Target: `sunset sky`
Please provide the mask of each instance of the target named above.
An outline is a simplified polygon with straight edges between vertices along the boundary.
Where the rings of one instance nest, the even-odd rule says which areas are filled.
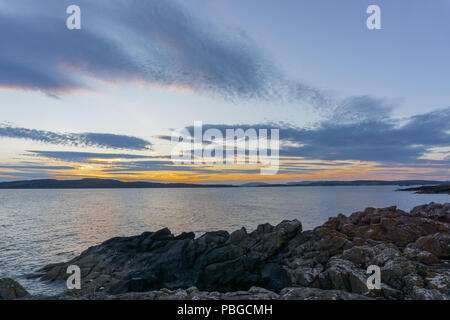
[[[0,181],[48,178],[67,179],[90,177],[153,181],[210,183],[215,182],[237,183],[254,181],[281,182],[310,180],[409,179],[450,180],[450,0],[425,1],[349,0],[225,0],[95,0],[0,0]],[[229,128],[278,128],[280,132],[280,169],[277,175],[261,176],[259,165],[175,164],[170,157],[172,147],[170,137],[173,130],[183,128],[192,129],[195,121],[202,121],[204,128],[216,128],[222,132]],[[382,30],[368,30],[366,9],[372,3],[381,7]],[[74,3],[81,8],[81,30],[68,30],[66,8]]]

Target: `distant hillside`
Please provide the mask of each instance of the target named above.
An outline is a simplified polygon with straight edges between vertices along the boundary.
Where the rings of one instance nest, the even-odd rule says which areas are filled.
[[[72,180],[63,180],[47,179],[4,182],[0,182],[0,189],[84,189],[133,188],[222,188],[237,187],[239,186],[228,184],[196,184],[174,183],[139,182],[127,182],[111,179],[90,179]],[[370,186],[393,185],[403,186],[434,185],[448,184],[450,182],[437,181],[415,180],[382,181],[372,180],[359,180],[355,181],[332,181],[304,182],[292,182],[285,184],[273,184],[253,182],[244,184],[238,187],[253,187],[257,188],[266,187],[283,187],[318,186]]]
[[[43,180],[30,180],[22,181],[4,182],[0,183],[0,189],[79,189],[86,188],[84,189],[132,188],[207,188],[228,187],[232,187],[232,185],[208,185],[194,184],[172,183],[135,182],[126,182],[110,179],[92,179],[70,180],[41,179]]]

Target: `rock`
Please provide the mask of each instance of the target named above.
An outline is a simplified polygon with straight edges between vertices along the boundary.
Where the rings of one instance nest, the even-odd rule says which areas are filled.
[[[266,288],[272,288],[272,290],[278,292],[282,289],[292,284],[286,271],[283,267],[278,264],[274,263],[270,263],[265,265],[261,270],[261,278],[260,283]]]
[[[328,264],[324,273],[329,280],[329,282],[331,285],[331,289],[344,290],[348,292],[360,294],[364,294],[368,292],[368,289],[366,283],[366,275],[353,263],[340,257],[333,257]]]
[[[427,288],[434,290],[437,290],[444,294],[449,292],[450,288],[450,270],[447,270],[447,271],[440,274],[435,274],[428,277],[424,279],[425,284]]]
[[[415,214],[411,215],[394,207],[381,209],[367,208],[366,211],[353,213],[349,218],[339,214],[337,218],[332,218],[322,226],[315,229],[316,232],[323,236],[327,235],[338,236],[341,238],[360,238],[393,243],[397,246],[403,247],[423,236],[441,232],[445,233],[449,233],[449,225],[436,219],[432,219],[426,214],[418,214],[420,209],[416,209]]]
[[[449,286],[450,272],[449,258],[450,226],[447,220],[450,204],[441,205],[432,203],[428,205],[416,207],[409,214],[394,207],[378,209],[370,208],[352,214],[348,217],[342,214],[330,219],[320,227],[310,231],[303,231],[300,221],[283,221],[276,226],[261,224],[250,234],[243,228],[230,234],[225,231],[208,232],[196,239],[194,233],[185,233],[175,236],[167,228],[154,232],[146,232],[138,236],[113,238],[99,245],[90,248],[71,261],[44,267],[44,280],[66,280],[67,265],[79,265],[82,275],[82,287],[78,297],[93,299],[277,299],[431,299],[450,298]],[[371,290],[367,288],[367,268],[372,264],[381,268],[381,290]]]
[[[407,247],[403,252],[404,256],[411,260],[417,261],[424,264],[431,265],[439,263],[439,258],[432,253],[431,252],[418,249],[411,247]]]
[[[224,293],[199,291],[196,287],[185,290],[171,290],[163,289],[155,291],[143,292],[133,292],[122,294],[113,295],[100,293],[96,293],[88,296],[89,299],[99,300],[369,300],[373,298],[338,290],[323,290],[315,288],[298,287],[290,288],[285,288],[278,294],[263,288],[257,287],[252,287],[248,290],[244,291],[236,291]],[[70,299],[66,296],[62,296],[55,299]]]
[[[0,279],[0,300],[12,300],[22,298],[30,294],[17,282],[9,278],[2,278],[4,279]]]
[[[302,266],[300,266],[296,268],[290,272],[292,285],[293,284],[298,285],[303,287],[307,287],[312,285],[319,275],[323,270],[323,266],[319,264],[314,267]]]
[[[390,300],[394,300],[403,299],[404,297],[403,291],[397,290],[391,287],[384,283],[382,283],[381,286],[381,291],[380,293],[383,298]],[[377,292],[375,291],[374,290],[375,296],[377,296]]]
[[[183,234],[175,238],[167,228],[153,233],[147,232],[135,237],[111,239],[98,246],[90,248],[68,263],[51,265],[44,268],[45,274],[43,279],[52,280],[65,280],[67,266],[71,264],[77,265],[81,268],[82,282],[81,294],[96,292],[102,287],[111,294],[118,294],[156,290],[163,287],[171,289],[195,287],[208,291],[227,291],[246,290],[255,285],[263,286],[276,292],[290,284],[290,279],[280,262],[265,263],[265,261],[273,257],[294,237],[301,232],[301,222],[295,221],[284,221],[275,227],[263,225],[250,235],[243,229],[231,234],[224,231],[209,232],[197,239],[191,234]]]
[[[361,295],[350,293],[340,290],[323,290],[314,288],[295,287],[297,288],[287,288],[283,289],[280,293],[280,300],[370,300],[370,298]]]
[[[414,287],[411,292],[411,298],[415,300],[449,300],[448,296],[444,294],[443,294],[437,290],[429,290],[419,287]]]
[[[376,265],[380,267],[384,266],[387,262],[392,260],[398,257],[401,257],[402,255],[401,251],[394,245],[388,245],[384,243],[375,246],[375,248],[379,250],[379,253],[378,253],[370,260],[368,264],[371,265]]]
[[[350,261],[357,265],[364,267],[364,266],[368,265],[368,263],[377,253],[377,252],[373,247],[365,246],[355,246],[351,248],[344,251],[343,252],[343,256],[342,254],[343,259]]]
[[[417,217],[422,217],[434,220],[442,221],[443,222],[450,223],[450,203],[446,203],[442,205],[438,204],[432,202],[431,204],[418,206],[411,210],[411,215]]]
[[[426,236],[417,239],[411,247],[427,251],[431,253],[435,256],[441,258],[450,258],[450,234],[446,233],[438,233]]]
[[[229,242],[233,244],[242,242],[247,236],[247,233],[245,228],[241,228],[240,230],[235,231],[232,233],[230,235]]]
[[[191,232],[183,232],[183,233],[175,237],[175,240],[193,240],[195,237],[195,233]]]

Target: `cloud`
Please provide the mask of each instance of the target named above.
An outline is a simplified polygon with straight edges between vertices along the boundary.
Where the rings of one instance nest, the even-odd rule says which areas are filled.
[[[222,167],[218,169],[214,164],[203,165],[175,164],[169,156],[148,156],[128,154],[98,153],[58,151],[46,151],[30,150],[26,151],[32,155],[66,162],[77,163],[101,163],[109,166],[101,171],[113,175],[127,174],[125,175],[144,173],[142,172],[163,171],[180,172],[203,173],[259,173],[260,169],[245,168],[241,169],[233,167],[227,168]],[[72,167],[43,167],[42,168],[68,169]],[[107,159],[121,159],[121,161],[116,161],[108,162]],[[105,162],[97,161],[102,158]],[[12,166],[5,166],[5,168],[12,168]],[[28,168],[24,165],[23,169]],[[20,168],[15,165],[14,168]],[[29,168],[38,168],[30,166]]]
[[[76,168],[69,166],[51,166],[31,165],[26,165],[28,166],[20,165],[0,165],[0,169],[5,169],[24,170],[71,170]]]
[[[170,159],[151,160],[143,161],[123,162],[118,164],[114,164],[111,169],[107,169],[103,171],[109,173],[113,172],[117,173],[119,172],[123,173],[132,172],[138,172],[161,171],[186,171],[195,172],[212,173],[216,173],[219,171],[212,167],[196,165],[175,165]]]
[[[93,1],[81,0],[77,1],[82,13],[82,29],[69,31],[65,26],[65,9],[72,1],[45,1],[45,5],[41,2],[26,0],[10,5],[8,0],[0,0],[0,38],[4,44],[0,53],[0,87],[42,91],[53,97],[82,89],[92,89],[92,83],[85,81],[87,77],[108,82],[135,81],[158,86],[216,94],[228,99],[243,98],[276,99],[300,99],[319,104],[326,100],[320,91],[305,84],[287,79],[244,33],[221,29],[209,22],[196,17],[178,2],[171,0]]]
[[[172,140],[172,136],[164,135],[156,135],[154,136],[152,137],[154,138],[162,140],[169,141],[171,141]]]
[[[370,98],[360,98],[350,101],[329,118],[309,128],[304,128],[284,123],[265,123],[253,125],[245,124],[228,125],[220,124],[203,124],[203,130],[214,128],[221,130],[225,136],[225,129],[241,128],[245,130],[251,128],[258,129],[280,128],[280,157],[302,157],[308,159],[314,159],[336,161],[354,160],[363,161],[390,162],[400,164],[420,164],[449,166],[449,160],[437,160],[421,159],[434,148],[450,148],[450,107],[424,114],[416,115],[406,119],[396,119],[389,116],[390,108],[382,103],[378,103]],[[362,107],[365,101],[370,101],[366,108]],[[193,131],[192,126],[187,129]]]
[[[137,155],[131,154],[109,153],[99,153],[83,152],[61,151],[56,151],[34,150],[28,150],[27,152],[35,156],[40,156],[48,158],[53,159],[70,162],[88,162],[92,159],[142,159],[155,158],[152,156]]]
[[[346,98],[338,104],[336,106],[330,115],[329,122],[344,124],[359,123],[369,121],[389,121],[392,112],[395,106],[384,99],[377,98],[367,95],[360,96],[354,96]]]
[[[97,147],[101,148],[118,149],[141,150],[151,150],[151,143],[143,139],[131,136],[105,133],[59,133],[48,131],[15,127],[8,124],[0,124],[0,137],[10,138],[25,139],[44,143],[61,145],[74,146]]]
[[[351,160],[374,161],[405,162],[422,162],[421,157],[428,152],[430,148],[439,147],[448,147],[450,143],[450,108],[411,117],[403,125],[399,121],[391,118],[381,119],[375,113],[375,118],[366,118],[360,122],[342,123],[328,121],[321,123],[319,127],[312,129],[289,128],[281,134],[282,138],[304,144],[304,146],[287,148],[284,152],[286,154],[326,160]]]

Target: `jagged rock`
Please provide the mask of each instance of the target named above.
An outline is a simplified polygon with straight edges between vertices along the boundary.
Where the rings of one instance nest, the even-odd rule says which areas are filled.
[[[234,244],[235,243],[237,244],[243,241],[247,236],[247,232],[245,228],[241,228],[240,230],[237,230],[231,234],[229,239],[230,243]]]
[[[81,293],[95,292],[102,286],[111,294],[118,294],[132,291],[141,292],[158,289],[164,287],[171,289],[184,288],[196,286],[202,290],[223,292],[248,289],[253,285],[259,285],[275,291],[279,291],[290,284],[290,280],[285,270],[277,263],[268,263],[269,259],[282,249],[291,238],[301,233],[301,222],[295,221],[284,221],[275,227],[263,225],[249,235],[244,230],[230,235],[225,231],[209,232],[197,239],[187,235],[174,237],[167,228],[153,233],[147,232],[139,236],[127,238],[113,238],[98,246],[89,248],[78,257],[67,263],[47,266],[43,269],[46,273],[43,280],[59,280],[66,279],[66,270],[68,265],[76,265],[80,266],[83,282]]]
[[[384,266],[381,269],[382,281],[386,283],[390,286],[396,289],[401,290],[405,284],[404,281],[404,277],[408,275],[416,273],[416,267],[413,263],[406,259],[401,257],[399,258],[395,258],[386,262]]]
[[[313,267],[307,266],[299,266],[295,268],[296,269],[290,271],[291,279],[291,283],[301,286],[306,287],[311,286],[323,270],[323,266],[320,264],[318,264]]]
[[[449,298],[450,261],[449,263],[450,226],[447,219],[450,205],[432,204],[416,207],[409,214],[394,207],[380,209],[370,208],[347,216],[340,214],[314,230],[302,232],[300,221],[284,221],[275,227],[265,223],[249,234],[244,228],[230,234],[225,231],[209,232],[196,239],[194,233],[184,233],[176,237],[167,229],[127,238],[114,238],[87,250],[78,257],[66,263],[50,265],[44,268],[46,280],[66,280],[66,266],[76,264],[82,269],[82,290],[76,294],[83,298],[106,299],[320,299],[438,299]],[[367,288],[367,268],[370,264],[381,267],[381,290],[371,290]]]
[[[379,253],[378,253],[372,258],[368,264],[371,265],[377,265],[381,267],[385,265],[387,262],[392,260],[401,256],[402,254],[398,248],[395,245],[382,243],[375,246],[375,248],[379,250]]]
[[[369,239],[373,240],[393,243],[397,246],[403,247],[416,240],[420,237],[436,233],[449,233],[449,227],[448,223],[440,221],[435,214],[419,214],[417,209],[413,209],[414,215],[396,209],[396,206],[382,209],[367,208],[365,211],[353,213],[349,218],[341,214],[336,217],[329,220],[322,226],[315,229],[316,233],[325,236],[339,237],[344,239],[349,238],[359,238],[367,240]],[[442,207],[447,207],[447,204]]]
[[[364,294],[368,292],[368,289],[366,283],[366,275],[355,264],[350,261],[346,260],[339,256],[331,258],[324,272],[324,277],[329,280],[330,285],[329,289],[345,290],[346,291],[359,294]]]
[[[3,278],[5,279],[0,279],[0,300],[12,300],[22,298],[30,294],[17,282],[9,278]]]
[[[418,206],[411,210],[411,216],[417,216],[440,221],[450,223],[450,203],[446,203],[442,205],[434,203],[429,203],[431,204]]]

